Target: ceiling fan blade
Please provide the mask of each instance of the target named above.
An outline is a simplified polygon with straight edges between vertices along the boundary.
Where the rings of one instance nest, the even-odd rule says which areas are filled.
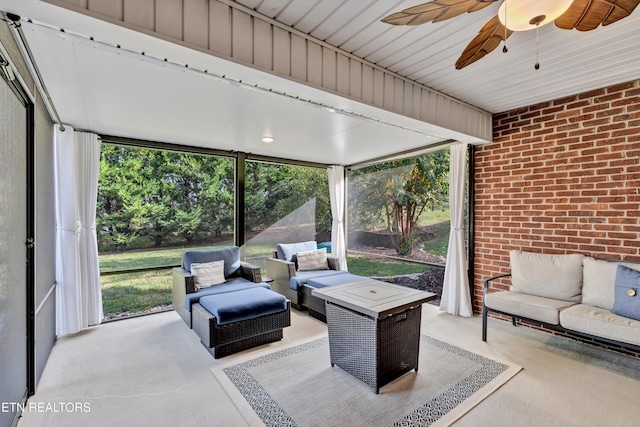
[[[393,25],[419,25],[428,22],[438,22],[458,16],[466,12],[469,13],[481,10],[498,0],[433,0],[433,1],[418,5],[390,15],[382,19],[382,22]]]
[[[507,29],[505,38],[505,28],[500,21],[497,15],[482,27],[477,36],[470,42],[456,62],[455,69],[461,69],[482,58],[499,46],[500,42],[505,40],[514,32]]]
[[[580,31],[588,31],[596,29],[601,24],[604,26],[611,24],[630,15],[640,3],[640,0],[574,0],[568,10],[562,15],[555,20],[556,26],[562,29],[576,29]]]

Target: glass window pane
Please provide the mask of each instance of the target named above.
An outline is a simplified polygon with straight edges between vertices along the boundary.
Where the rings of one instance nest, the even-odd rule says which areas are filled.
[[[96,220],[100,268],[103,274],[116,271],[169,267],[180,265],[183,251],[189,248],[206,248],[232,245],[234,241],[234,194],[235,164],[233,159],[210,156],[102,144]],[[171,280],[170,269],[161,273],[148,272],[131,274],[103,275],[101,279],[105,304],[105,315],[122,312],[144,311],[152,307],[143,308],[140,304],[165,305],[171,298]],[[164,293],[160,298],[153,297]],[[142,301],[134,304],[133,300]]]
[[[290,243],[314,240],[320,243],[331,240],[331,214],[328,184],[328,175],[326,169],[250,161],[246,163],[245,198],[245,241],[244,254],[247,261],[260,266],[264,271],[266,267],[265,259],[273,256],[277,243]]]
[[[448,196],[449,150],[445,149],[433,153],[412,158],[389,162],[349,171],[348,180],[348,234],[349,268],[351,273],[383,278],[394,278],[394,282],[432,291],[442,285],[450,228],[450,220]],[[419,263],[408,263],[402,260],[411,260]]]

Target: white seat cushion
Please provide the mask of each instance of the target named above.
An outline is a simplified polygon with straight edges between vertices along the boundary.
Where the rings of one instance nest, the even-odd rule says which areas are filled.
[[[511,291],[502,291],[487,294],[485,297],[485,305],[492,309],[520,316],[554,325],[560,324],[559,312],[564,308],[572,306],[575,303],[547,298]]]
[[[591,306],[586,304],[578,304],[563,310],[560,314],[560,322],[562,327],[569,330],[573,330],[584,333],[636,345],[640,345],[640,321],[635,320],[611,313],[609,310]]]

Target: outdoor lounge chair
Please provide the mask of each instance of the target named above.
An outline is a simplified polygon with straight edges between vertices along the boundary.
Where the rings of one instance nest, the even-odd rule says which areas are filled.
[[[240,248],[236,246],[210,250],[190,250],[183,252],[182,267],[173,268],[173,288],[172,301],[173,307],[191,329],[192,325],[192,315],[191,311],[192,305],[199,302],[200,298],[205,296],[237,291],[259,287],[271,289],[267,283],[262,282],[260,267],[240,261]],[[196,280],[190,269],[193,263],[206,263],[224,260],[224,283],[200,289],[196,288]]]
[[[290,300],[293,307],[299,310],[305,309],[302,298],[302,287],[309,279],[346,273],[346,271],[342,271],[338,258],[327,256],[327,268],[323,269],[307,271],[299,271],[297,264],[297,256],[298,252],[306,252],[313,251],[318,249],[317,242],[313,241],[304,242],[287,244],[281,243],[276,245],[276,250],[273,257],[266,260],[266,271],[267,275],[274,279],[271,285],[273,290],[283,295]]]

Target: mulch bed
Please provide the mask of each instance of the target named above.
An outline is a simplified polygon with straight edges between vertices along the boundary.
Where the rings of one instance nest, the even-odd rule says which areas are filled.
[[[433,305],[439,305],[441,298],[444,279],[444,268],[434,267],[423,273],[409,274],[390,277],[373,277],[376,279],[384,281],[391,281],[392,283],[434,293],[438,297],[429,303]],[[366,252],[395,257],[440,264],[444,264],[447,260],[443,257],[425,252],[420,244],[413,247],[411,256],[399,256],[395,250],[396,249],[380,247],[374,248],[366,246],[358,246],[349,248],[357,251]],[[399,261],[382,258],[372,257],[369,259],[384,263],[396,263]]]

